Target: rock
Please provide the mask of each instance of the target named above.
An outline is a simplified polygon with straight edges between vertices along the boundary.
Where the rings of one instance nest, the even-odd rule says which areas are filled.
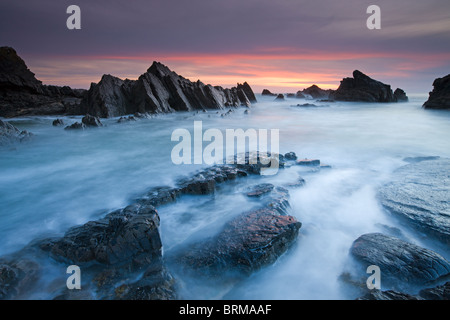
[[[256,103],[257,101],[257,100],[253,91],[250,86],[247,82],[242,83],[244,84],[237,84],[237,90],[241,90],[245,95],[248,99],[250,103]]]
[[[450,194],[450,159],[437,159],[408,164],[396,170],[393,174],[392,181],[379,189],[379,197],[382,205],[390,213],[401,219],[418,230],[434,237],[446,244],[450,244],[450,203],[448,195]]]
[[[39,265],[33,261],[26,259],[21,259],[14,261],[0,261],[0,300],[11,299],[18,299],[35,285],[41,271]]]
[[[76,122],[69,126],[67,126],[63,129],[68,130],[81,130],[79,129],[83,130],[86,129],[86,125],[85,124],[81,122],[82,123],[78,122]]]
[[[317,105],[308,103],[304,103],[306,104],[297,104],[296,107],[318,107]]]
[[[403,293],[393,290],[384,291],[378,290],[370,290],[367,294],[357,299],[358,300],[422,300],[421,298],[411,295]]]
[[[402,89],[398,88],[394,91],[394,99],[398,102],[407,102],[409,100],[406,94]]]
[[[120,117],[117,122],[118,123],[128,122],[132,121],[136,121],[136,118],[133,116],[129,116],[127,117]]]
[[[297,165],[306,166],[320,166],[320,160],[318,159],[299,159],[301,160],[297,160],[296,163]]]
[[[89,115],[87,115],[82,118],[82,123],[87,127],[102,127],[103,125],[98,117],[96,117]]]
[[[296,94],[292,93],[287,93],[286,96],[288,98],[296,98]]]
[[[87,90],[77,89],[72,89],[68,87],[47,86],[42,84],[28,68],[23,60],[19,57],[14,49],[9,47],[0,47],[0,113],[0,117],[17,117],[27,115],[48,115],[65,113],[78,114],[79,110],[79,104]]]
[[[378,290],[371,290],[365,295],[356,300],[450,300],[450,282],[446,282],[445,284],[441,285],[431,288],[423,289],[417,294],[413,295],[400,292],[393,290],[384,291]]]
[[[277,94],[272,93],[267,89],[263,89],[262,94],[264,96],[277,96]]]
[[[16,143],[20,143],[26,141],[28,141],[33,135],[33,134],[25,130],[22,131],[18,129],[18,128],[7,122],[0,120],[0,146],[4,146]]]
[[[62,126],[64,125],[64,121],[61,119],[55,119],[52,123],[53,126]]]
[[[442,78],[438,78],[434,80],[433,85],[433,90],[429,93],[429,97],[427,101],[423,104],[423,108],[428,109],[450,109],[450,74]]]
[[[301,91],[302,95],[306,97],[309,96],[310,96],[314,99],[328,99],[329,96],[332,91],[333,90],[326,90],[322,89],[316,85],[315,84]]]
[[[122,265],[126,264],[129,268],[138,269],[156,260],[160,259],[162,246],[158,230],[159,224],[159,217],[154,207],[135,204],[109,214],[102,219],[95,221],[91,221],[81,226],[70,228],[62,238],[54,242],[50,249],[51,255],[58,261],[67,261],[74,264],[81,265],[90,262],[96,262],[105,265]]]
[[[301,92],[303,91],[298,91],[295,96],[295,97],[299,99],[303,99],[307,97]]]
[[[274,190],[274,185],[270,183],[264,183],[252,187],[246,192],[246,196],[251,197],[258,197],[258,198],[265,194],[272,192],[273,188]]]
[[[390,281],[399,281],[414,284],[424,284],[431,283],[450,274],[450,264],[440,255],[432,251],[393,237],[378,233],[373,233],[360,236],[353,244],[350,251],[355,258],[366,265],[377,265],[380,269],[383,275],[383,279]]]
[[[177,256],[175,260],[189,270],[207,277],[218,277],[223,281],[249,275],[263,267],[273,263],[296,241],[301,224],[293,216],[282,215],[276,210],[267,207],[246,213],[230,221],[216,237],[189,246],[181,255]]]
[[[219,86],[206,85],[199,81],[193,82],[180,76],[161,63],[153,62],[152,66],[136,80],[124,80],[108,75],[104,75],[98,84],[92,84],[86,96],[81,103],[81,108],[89,114],[102,118],[121,116],[138,112],[155,114],[179,111],[190,111],[210,109],[221,109],[228,107],[250,106],[256,99],[251,88],[248,83],[240,84],[230,89],[225,89]]]
[[[286,187],[291,188],[298,188],[303,186],[307,183],[306,182],[303,177],[299,176],[295,182],[288,183],[284,186]]]
[[[437,160],[441,158],[438,156],[420,156],[418,157],[408,157],[403,159],[403,161],[410,163],[415,163],[430,160]]]
[[[297,157],[295,153],[293,152],[288,152],[290,153],[286,153],[284,156],[285,160],[292,161],[298,160],[297,159]]]
[[[337,101],[349,101],[372,102],[397,102],[392,91],[391,86],[375,80],[371,78],[356,69],[353,73],[353,78],[344,78],[341,82],[339,88],[330,95],[330,99],[333,99]]]
[[[283,94],[278,94],[276,98],[275,97],[275,101],[284,101],[285,99]]]
[[[424,289],[419,292],[419,295],[423,298],[427,300],[450,300],[450,282],[446,282],[445,284],[431,288]]]
[[[130,284],[122,284],[114,290],[114,299],[119,300],[174,300],[178,299],[175,288],[175,281],[171,274],[162,265],[157,268],[150,267],[138,281]]]

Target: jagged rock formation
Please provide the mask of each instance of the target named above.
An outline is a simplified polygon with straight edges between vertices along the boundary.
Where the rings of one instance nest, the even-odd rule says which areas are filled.
[[[392,91],[391,86],[371,78],[356,69],[353,73],[353,78],[344,78],[337,90],[331,93],[329,98],[339,101],[349,101],[372,102],[397,102],[399,97],[404,99],[405,95],[402,94],[403,90],[397,92],[397,98]]]
[[[450,74],[442,78],[437,78],[433,83],[433,91],[429,93],[429,99],[424,103],[423,107],[426,109],[450,109]]]
[[[110,75],[104,75],[99,83],[92,84],[85,98],[81,103],[82,113],[104,118],[121,116],[138,112],[143,113],[164,113],[178,111],[187,111],[213,109],[220,109],[228,107],[250,106],[252,102],[256,102],[255,96],[250,86],[246,82],[230,89],[226,89],[216,86],[206,85],[199,81],[193,82],[177,74],[164,65],[155,61],[150,68],[136,80],[123,80]]]
[[[19,57],[14,49],[9,47],[0,47],[0,116],[5,117],[14,117],[26,115],[34,115],[71,114],[79,114],[78,106],[86,91],[81,89],[72,89],[66,86],[62,87],[43,85],[28,68],[23,60]]]

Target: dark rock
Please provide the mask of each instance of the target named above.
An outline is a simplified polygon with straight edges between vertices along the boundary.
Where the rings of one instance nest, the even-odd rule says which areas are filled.
[[[263,267],[273,263],[296,241],[301,224],[294,217],[280,214],[274,209],[264,208],[241,215],[229,222],[218,236],[206,241],[192,245],[180,256],[176,260],[187,268],[207,277],[219,277],[222,281],[229,277],[233,278],[247,276]]]
[[[262,94],[264,96],[276,96],[278,95],[271,92],[267,89],[263,89]]]
[[[450,74],[442,78],[438,78],[434,80],[433,85],[433,91],[429,93],[429,99],[424,103],[423,107],[426,109],[450,109]]]
[[[383,274],[383,278],[389,281],[399,281],[407,283],[413,283],[422,284],[431,283],[450,274],[450,264],[440,255],[432,251],[404,241],[397,238],[378,233],[372,233],[363,235],[353,242],[350,252],[355,258],[365,264],[370,265],[377,265]]]
[[[81,130],[79,129],[83,130],[87,127],[86,126],[85,124],[81,122],[82,123],[78,122],[76,122],[69,126],[67,126],[63,129],[68,130]]]
[[[136,113],[164,113],[178,111],[190,111],[210,109],[221,109],[228,107],[250,106],[251,102],[256,100],[248,83],[241,84],[228,90],[218,86],[206,85],[199,81],[193,82],[180,76],[161,63],[154,62],[150,68],[136,80],[124,80],[108,75],[104,75],[98,84],[92,84],[85,98],[81,103],[81,107],[89,114],[103,118],[121,116]]]
[[[420,231],[426,233],[435,237],[444,243],[450,244],[450,218],[449,214],[450,210],[449,193],[450,178],[449,174],[450,170],[450,159],[437,159],[408,164],[396,170],[393,174],[392,181],[384,186],[379,191],[379,196],[381,203],[389,212],[405,221]]]
[[[53,126],[62,126],[64,125],[64,121],[61,119],[55,119],[52,123]]]
[[[380,290],[371,290],[370,292],[363,296],[357,299],[358,300],[422,300],[422,299],[416,296],[411,295],[395,291],[395,290],[382,291]]]
[[[304,103],[306,104],[297,104],[296,107],[318,107],[317,105],[308,103]]]
[[[297,166],[298,165],[305,166],[320,166],[320,160],[318,159],[300,159],[296,161]]]
[[[298,91],[295,96],[296,98],[303,99],[307,97],[301,92],[303,91]]]
[[[276,98],[275,97],[275,101],[284,101],[285,99],[283,94],[278,94]]]
[[[160,259],[162,246],[158,230],[159,224],[159,217],[154,207],[135,204],[109,214],[104,218],[96,221],[91,221],[83,225],[69,229],[63,238],[53,242],[50,251],[52,256],[59,261],[65,261],[79,265],[85,264],[89,262],[96,262],[105,265],[126,265],[130,268],[137,269]]]
[[[23,142],[29,140],[33,135],[33,134],[25,130],[22,131],[18,129],[18,128],[7,122],[0,120],[0,146],[4,146],[12,144],[17,143]]]
[[[96,117],[89,115],[87,115],[82,118],[82,123],[87,127],[102,127],[103,125],[98,117]]]
[[[265,194],[269,193],[274,189],[274,185],[270,183],[264,183],[251,187],[246,193],[246,195],[249,197],[260,197]]]
[[[438,156],[419,156],[417,157],[408,157],[403,159],[403,161],[410,163],[414,163],[431,160],[437,160],[441,158]]]
[[[339,88],[330,95],[330,99],[333,99],[337,101],[349,101],[372,102],[397,102],[392,91],[391,86],[375,80],[371,78],[356,69],[353,73],[353,78],[344,78],[341,82]]]
[[[296,98],[296,94],[292,93],[287,93],[286,96],[288,98]]]
[[[242,83],[244,84],[237,84],[237,90],[242,90],[245,94],[245,95],[248,99],[250,103],[254,103],[258,101],[257,100],[253,91],[250,86],[247,82]]]
[[[293,161],[297,160],[297,157],[295,153],[293,152],[288,152],[290,153],[286,153],[284,156],[285,160]]]
[[[120,123],[134,121],[136,121],[136,118],[133,116],[130,116],[126,117],[120,117],[117,122]]]
[[[409,100],[406,94],[402,89],[398,88],[394,91],[394,99],[398,102],[407,102]]]
[[[450,300],[450,282],[446,282],[445,284],[431,288],[424,289],[419,292],[419,295],[423,298],[427,300]]]
[[[9,47],[0,47],[0,117],[15,117],[27,115],[47,115],[78,112],[79,104],[86,91],[81,89],[72,89],[68,87],[47,86],[42,84],[28,68],[23,60],[19,57],[14,49]]]
[[[332,91],[333,90],[326,90],[322,89],[316,85],[315,84],[307,88],[300,92],[306,97],[306,96],[310,96],[314,99],[328,99],[329,96]]]
[[[162,265],[157,268],[150,267],[138,281],[130,284],[122,284],[114,290],[114,299],[121,300],[175,300],[178,298],[175,290],[175,281],[171,274]]]
[[[20,299],[22,294],[26,294],[36,283],[41,272],[38,264],[33,261],[25,259],[19,259],[19,260],[10,262],[8,261],[0,261],[0,300],[11,299]]]

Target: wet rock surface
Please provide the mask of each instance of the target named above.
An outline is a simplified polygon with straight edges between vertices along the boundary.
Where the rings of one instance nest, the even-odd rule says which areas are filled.
[[[363,235],[354,241],[350,251],[353,256],[364,264],[378,266],[382,271],[384,279],[395,282],[397,281],[409,283],[428,284],[450,275],[450,264],[440,255],[433,251],[399,239],[379,233],[372,233]]]
[[[15,143],[19,143],[24,142],[30,140],[33,136],[33,134],[25,130],[19,130],[18,128],[11,124],[5,121],[0,120],[0,147],[3,146],[11,145]]]
[[[379,191],[379,196],[381,203],[389,212],[398,217],[414,228],[434,237],[447,244],[450,244],[450,203],[448,195],[450,194],[450,159],[444,159],[424,158],[420,159],[415,158],[410,160],[412,163],[402,167],[394,172],[392,181],[384,186]]]
[[[186,271],[205,277],[220,277],[221,281],[245,277],[265,266],[273,263],[294,244],[302,224],[292,216],[286,214],[289,204],[287,200],[288,194],[287,190],[282,188],[276,188],[271,192],[264,192],[263,198],[265,202],[263,207],[242,214],[227,223],[221,232],[215,237],[190,245],[172,259],[179,265],[184,266]],[[261,190],[265,185],[260,185],[254,189]]]

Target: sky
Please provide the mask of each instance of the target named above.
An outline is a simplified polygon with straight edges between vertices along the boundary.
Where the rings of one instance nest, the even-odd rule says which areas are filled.
[[[314,84],[326,89],[336,89],[343,77],[351,77],[353,70],[357,69],[378,80],[391,85],[393,89],[400,87],[408,93],[429,93],[435,78],[442,77],[450,73],[450,0],[317,0],[313,1],[293,0],[131,0],[127,1],[79,0],[1,0],[0,5],[0,46],[12,46],[44,84],[67,85],[76,88],[89,88],[91,82],[98,82],[103,74],[111,74],[121,78],[137,79],[155,61],[161,62],[179,74],[193,81],[200,79],[204,83],[229,87],[247,81],[258,94],[265,88],[277,93],[295,92]],[[66,26],[67,6],[77,4],[81,10],[81,30],[69,30]],[[378,5],[381,10],[381,30],[369,30],[365,23],[370,15],[366,11],[369,5]]]

